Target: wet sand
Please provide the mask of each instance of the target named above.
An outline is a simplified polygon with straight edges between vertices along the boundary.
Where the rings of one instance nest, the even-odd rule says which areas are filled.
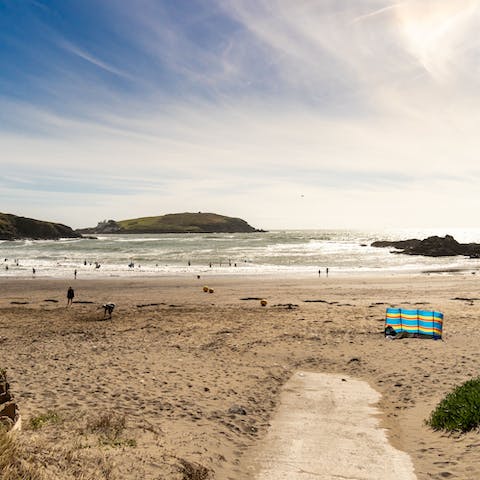
[[[480,452],[477,432],[456,437],[432,431],[423,423],[438,401],[456,385],[478,375],[479,335],[476,323],[480,303],[476,275],[464,274],[381,277],[287,279],[237,277],[84,280],[13,279],[0,278],[0,366],[6,368],[23,417],[22,451],[28,463],[44,473],[45,478],[166,479],[206,478],[243,480],[251,477],[252,454],[267,434],[270,422],[278,408],[281,388],[297,370],[343,374],[365,381],[380,394],[381,423],[395,447],[410,454],[418,480],[454,478],[472,480],[480,477]],[[382,334],[386,306],[434,309],[445,314],[444,341],[409,339],[387,341]],[[101,305],[109,301],[117,303],[112,320],[104,320]],[[70,283],[75,289],[78,302],[66,309],[66,290]],[[36,431],[28,425],[39,418],[47,418]],[[244,298],[267,298],[266,308],[259,301]],[[212,294],[202,292],[204,284],[214,289]],[[112,435],[110,429],[115,423],[122,425]]]

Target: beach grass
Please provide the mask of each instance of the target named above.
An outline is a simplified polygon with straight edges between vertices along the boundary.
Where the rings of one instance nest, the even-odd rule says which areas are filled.
[[[126,428],[126,416],[110,412],[105,412],[98,416],[90,418],[87,422],[86,430],[91,433],[96,433],[99,437],[99,444],[103,446],[118,447],[136,447],[137,443],[135,439],[129,438],[124,438],[123,434]]]
[[[457,387],[442,400],[437,406],[426,423],[435,430],[443,430],[449,432],[460,432],[464,433],[475,429],[480,426],[480,377],[468,381]]]
[[[3,480],[44,480],[44,476],[40,474],[36,467],[25,460],[25,454],[19,446],[14,436],[8,434],[7,430],[0,426],[0,478]]]
[[[31,430],[38,430],[47,424],[58,424],[61,420],[59,414],[52,410],[50,410],[45,413],[41,414],[31,418],[29,423]]]

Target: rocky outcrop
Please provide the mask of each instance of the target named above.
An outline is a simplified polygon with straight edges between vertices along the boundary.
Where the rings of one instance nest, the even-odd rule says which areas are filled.
[[[427,238],[423,240],[414,239],[399,241],[377,241],[370,244],[374,247],[392,247],[398,249],[395,253],[399,253],[411,255],[417,255],[433,257],[458,256],[458,255],[467,256],[474,258],[480,257],[480,244],[473,243],[465,244],[460,243],[454,239],[451,235],[446,235],[445,237],[433,236]]]
[[[14,428],[19,428],[20,421],[20,417],[17,405],[10,391],[10,386],[7,380],[5,371],[0,370],[0,424],[10,430]]]
[[[161,216],[140,218],[118,221],[110,220],[101,222],[95,227],[76,230],[82,234],[95,234],[110,233],[127,234],[192,233],[246,233],[260,231],[251,226],[245,221],[239,218],[229,217],[211,213],[187,213],[169,214]]]
[[[78,238],[82,236],[66,225],[38,220],[14,215],[10,214],[0,213],[0,240],[17,240],[21,239],[44,240],[57,240],[61,238]]]

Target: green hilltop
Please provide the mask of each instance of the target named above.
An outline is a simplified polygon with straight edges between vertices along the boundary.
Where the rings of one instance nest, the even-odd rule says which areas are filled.
[[[82,233],[102,233],[135,234],[160,233],[220,233],[255,232],[257,230],[242,219],[230,217],[212,213],[199,213],[184,213],[168,214],[160,216],[146,217],[117,221],[111,220],[100,222],[97,227],[77,230]]]

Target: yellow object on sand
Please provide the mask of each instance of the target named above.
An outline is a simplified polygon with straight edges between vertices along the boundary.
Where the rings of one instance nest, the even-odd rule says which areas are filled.
[[[214,289],[210,288],[209,291],[209,293],[214,293]]]
[[[204,286],[203,289],[204,292],[208,292],[209,291],[209,287],[208,286]]]
[[[264,299],[263,299],[260,301],[261,305],[261,306],[265,307],[267,305],[267,301]]]

